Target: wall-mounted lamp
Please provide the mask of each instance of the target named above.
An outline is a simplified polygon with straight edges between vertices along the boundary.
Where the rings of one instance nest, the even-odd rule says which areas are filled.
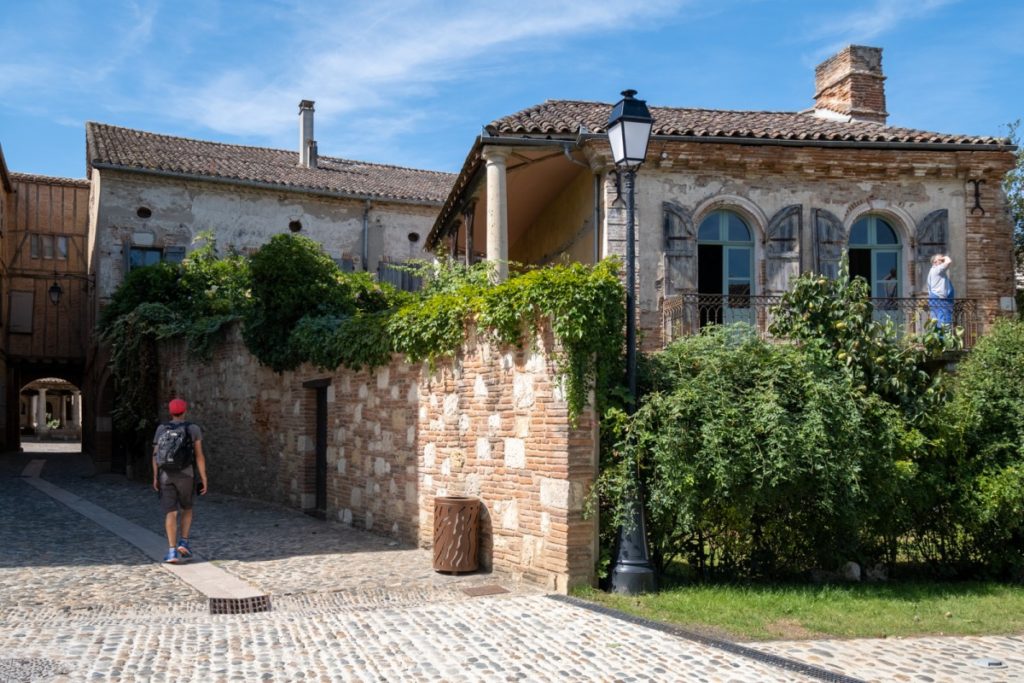
[[[59,283],[55,280],[53,284],[48,288],[48,293],[50,300],[54,305],[58,305],[62,296],[63,290]]]

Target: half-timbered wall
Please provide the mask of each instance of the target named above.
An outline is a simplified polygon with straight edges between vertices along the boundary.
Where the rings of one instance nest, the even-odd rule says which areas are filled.
[[[84,359],[91,325],[88,316],[87,240],[89,188],[87,182],[16,174],[11,174],[14,187],[8,211],[8,223],[3,242],[3,257],[7,266],[2,316],[8,358],[52,362],[57,361],[80,362]],[[52,304],[48,291],[56,282],[61,288],[59,304]]]

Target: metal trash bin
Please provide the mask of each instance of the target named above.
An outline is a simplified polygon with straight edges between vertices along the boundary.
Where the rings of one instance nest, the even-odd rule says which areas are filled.
[[[433,567],[434,571],[459,573],[476,571],[478,567],[480,502],[478,498],[462,496],[435,497],[434,509],[433,544]]]

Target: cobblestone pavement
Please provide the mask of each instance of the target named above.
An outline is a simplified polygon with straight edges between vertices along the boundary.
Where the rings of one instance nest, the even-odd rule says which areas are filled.
[[[431,571],[429,552],[272,505],[211,493],[198,503],[193,545],[202,556],[273,596],[273,612],[219,617],[207,613],[206,599],[133,547],[20,480],[19,473],[32,458],[47,458],[41,477],[156,533],[162,532],[155,494],[146,487],[112,475],[93,476],[83,456],[39,445],[49,451],[0,456],[0,680],[232,681],[236,680],[387,681],[815,681],[804,673],[636,624],[505,583],[497,575],[446,576]],[[760,643],[752,648],[867,680],[998,681],[1022,680],[1021,638],[934,639]],[[462,588],[500,583],[509,593],[471,598]],[[1009,668],[989,671],[964,662],[984,656],[1001,658]]]

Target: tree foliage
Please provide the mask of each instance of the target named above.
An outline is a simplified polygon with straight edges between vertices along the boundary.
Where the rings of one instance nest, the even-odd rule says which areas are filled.
[[[1018,146],[1015,166],[1007,175],[1004,180],[1004,190],[1006,194],[1010,213],[1014,228],[1013,236],[1014,250],[1016,259],[1017,307],[1019,317],[1024,318],[1024,147],[1021,143],[1020,133],[1021,119],[1009,124],[1009,138],[1013,144]]]

